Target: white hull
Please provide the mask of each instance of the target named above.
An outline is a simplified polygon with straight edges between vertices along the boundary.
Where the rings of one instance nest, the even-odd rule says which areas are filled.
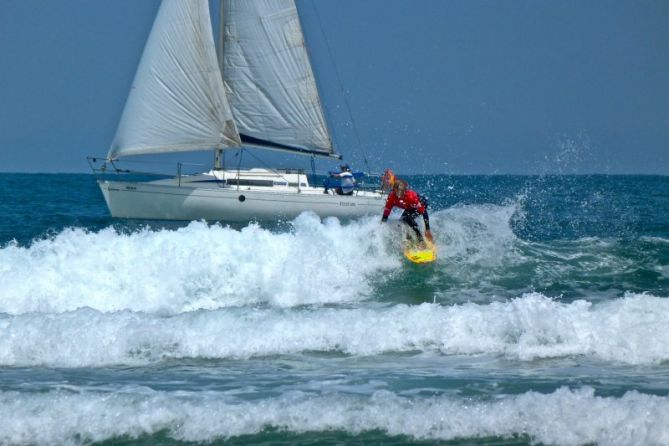
[[[98,181],[112,216],[122,218],[172,220],[198,220],[240,222],[256,220],[260,221],[284,219],[293,219],[303,212],[310,211],[322,217],[333,216],[343,219],[354,218],[370,214],[381,215],[385,202],[385,196],[378,192],[361,191],[349,196],[337,195],[331,192],[325,195],[323,188],[305,187],[263,187],[224,185],[211,180],[212,176],[197,176],[149,182]]]

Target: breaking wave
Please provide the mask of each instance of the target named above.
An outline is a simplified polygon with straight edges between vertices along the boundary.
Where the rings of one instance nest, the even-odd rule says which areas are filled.
[[[428,285],[429,290],[412,303],[431,302],[436,295],[442,302],[459,303],[513,298],[535,290],[548,295],[592,299],[601,291],[619,298],[625,291],[657,293],[669,286],[669,254],[666,242],[646,239],[637,242],[650,245],[638,253],[614,240],[587,239],[546,243],[523,241],[511,229],[517,206],[471,205],[435,212],[432,218],[440,255],[437,263],[419,270],[402,259],[400,247],[401,234],[398,222],[381,226],[376,216],[343,224],[336,219],[321,220],[306,213],[290,223],[290,230],[274,231],[252,224],[240,230],[196,221],[178,229],[151,230],[147,228],[126,233],[110,228],[95,232],[77,228],[66,229],[51,238],[36,240],[27,248],[11,242],[0,249],[0,314],[59,313],[86,307],[104,312],[127,310],[165,315],[246,306],[297,307],[305,305],[333,305],[377,301],[406,302],[405,296]],[[649,250],[659,251],[656,256],[643,255]]]
[[[360,308],[237,308],[199,311],[167,316],[127,311],[108,313],[87,309],[58,314],[31,313],[0,318],[0,366],[39,366],[80,367],[114,365],[142,365],[178,358],[235,359],[314,352],[335,352],[347,355],[366,356],[397,352],[428,352],[444,355],[498,355],[523,361],[577,355],[630,364],[653,364],[669,360],[669,299],[645,295],[629,295],[625,298],[594,304],[583,299],[566,304],[534,292],[505,302],[443,306],[438,304],[392,305],[371,304]]]
[[[413,439],[436,440],[493,437],[510,439],[524,437],[536,442],[559,445],[597,444],[602,445],[663,445],[669,443],[669,398],[629,391],[619,398],[596,396],[593,389],[588,387],[572,390],[562,387],[549,395],[531,391],[517,395],[501,395],[492,399],[440,397],[405,397],[386,391],[378,391],[370,396],[348,395],[318,395],[296,392],[267,400],[239,402],[219,392],[159,392],[143,388],[129,388],[119,392],[107,393],[69,389],[32,394],[9,391],[0,393],[0,414],[4,427],[0,432],[0,444],[86,444],[122,437],[126,439],[146,438],[160,433],[175,440],[194,442],[207,442],[243,435],[253,435],[272,429],[295,434],[310,432],[341,431],[356,435],[377,429],[390,436],[405,436]]]

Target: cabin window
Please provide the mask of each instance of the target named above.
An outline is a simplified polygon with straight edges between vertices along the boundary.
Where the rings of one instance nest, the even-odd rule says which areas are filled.
[[[245,179],[231,179],[227,182],[232,186],[256,186],[271,187],[275,184],[272,180],[267,180]]]

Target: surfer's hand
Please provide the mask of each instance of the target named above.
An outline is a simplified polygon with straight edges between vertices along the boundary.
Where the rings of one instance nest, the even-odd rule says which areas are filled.
[[[430,230],[426,230],[425,233],[425,237],[431,242],[433,242],[433,236]]]
[[[381,223],[385,223],[388,219],[388,217],[387,216],[383,216],[381,222]]]

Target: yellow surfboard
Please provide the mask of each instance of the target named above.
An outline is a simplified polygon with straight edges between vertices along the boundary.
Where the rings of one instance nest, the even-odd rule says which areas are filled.
[[[437,257],[437,250],[434,244],[428,240],[425,240],[422,246],[416,243],[407,243],[404,247],[403,253],[408,260],[414,263],[420,264],[425,263],[430,263],[435,261]]]

